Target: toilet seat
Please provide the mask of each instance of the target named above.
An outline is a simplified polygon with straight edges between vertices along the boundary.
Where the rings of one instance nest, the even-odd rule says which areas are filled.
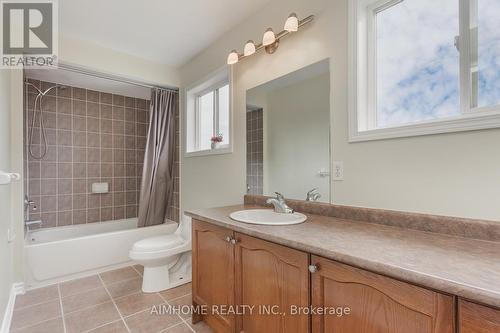
[[[132,260],[141,260],[146,259],[148,260],[160,258],[177,254],[190,250],[191,246],[191,242],[183,238],[177,234],[168,234],[144,239],[139,241],[134,244],[130,252],[130,256]]]
[[[133,245],[132,251],[141,252],[151,252],[167,250],[183,244],[185,241],[183,238],[176,234],[168,234],[170,235],[165,235],[148,238],[141,240],[137,242]]]

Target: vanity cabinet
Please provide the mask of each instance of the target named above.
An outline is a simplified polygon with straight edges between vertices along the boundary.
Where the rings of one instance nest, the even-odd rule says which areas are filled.
[[[316,271],[311,275],[312,283],[312,304],[314,308],[334,307],[339,310],[337,315],[312,315],[312,333],[327,333],[331,332],[342,333],[380,333],[393,332],[416,333],[454,333],[454,298],[449,296],[339,263],[323,258],[312,256],[311,262]]]
[[[292,311],[307,308],[309,304],[309,273],[308,269],[309,257],[307,253],[237,233],[236,232],[235,261],[235,296],[236,304],[243,304],[254,308],[252,313],[246,311],[236,318],[236,332],[253,333],[271,332],[276,333],[304,333],[309,331],[309,318],[307,312],[296,316]]]
[[[217,333],[332,333],[455,333],[455,309],[453,297],[319,257],[284,246],[245,235],[207,223],[193,220],[193,304],[210,306],[225,305],[236,311],[231,314],[211,313],[204,315],[193,315],[193,322],[204,320]],[[464,303],[461,316],[463,321],[461,333],[485,333],[500,332],[500,322],[491,320],[490,327],[475,321],[496,317],[492,312],[484,312],[482,317],[475,312],[482,313]],[[486,327],[483,331],[477,327]]]
[[[193,277],[192,281],[193,297],[193,306],[201,305],[209,307],[216,305],[226,304],[229,306],[234,305],[234,247],[230,241],[234,237],[234,233],[227,229],[199,221],[195,221],[192,226],[192,249]],[[229,313],[214,313],[211,311],[207,311],[207,316],[193,314],[193,321],[205,320],[216,332],[223,333],[230,333],[234,332],[235,322],[235,316]]]
[[[459,321],[460,333],[496,333],[500,332],[500,310],[496,310],[492,308],[486,307],[462,300],[459,300]]]

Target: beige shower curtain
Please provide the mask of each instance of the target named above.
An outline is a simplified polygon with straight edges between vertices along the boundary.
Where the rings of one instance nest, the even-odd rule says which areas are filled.
[[[149,128],[145,153],[140,195],[139,208],[138,226],[143,227],[161,224],[165,221],[168,207],[173,199],[174,183],[175,131],[175,122],[176,112],[178,108],[178,92],[159,89],[153,89],[151,99]]]

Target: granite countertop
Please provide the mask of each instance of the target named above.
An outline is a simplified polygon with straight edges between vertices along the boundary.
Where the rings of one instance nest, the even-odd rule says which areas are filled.
[[[307,214],[308,220],[302,224],[286,226],[268,226],[240,223],[229,218],[229,214],[235,211],[262,207],[251,205],[238,205],[218,208],[191,210],[185,213],[195,219],[231,229],[235,231],[324,257],[418,285],[465,298],[469,300],[500,308],[500,243],[420,231],[318,215]]]

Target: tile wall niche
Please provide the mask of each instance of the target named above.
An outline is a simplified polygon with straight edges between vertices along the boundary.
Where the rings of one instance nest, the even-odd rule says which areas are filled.
[[[144,154],[149,118],[149,101],[145,100],[74,87],[66,86],[66,89],[56,88],[44,97],[42,108],[48,146],[47,154],[42,160],[38,160],[27,154],[27,133],[25,133],[25,163],[27,178],[25,185],[26,192],[31,200],[35,202],[36,210],[30,208],[29,219],[42,219],[44,228],[91,223],[137,217]],[[36,91],[29,86],[25,106],[25,118],[28,122],[27,128],[30,133]],[[33,131],[32,150],[37,156],[42,148],[42,139],[39,119],[37,119]],[[91,194],[92,183],[105,182],[109,183],[109,194]],[[175,200],[168,212],[168,217],[178,222],[178,184],[176,184]],[[27,80],[44,90],[55,83],[32,80]],[[175,180],[179,181],[177,172]]]
[[[257,109],[259,110],[247,111],[247,179],[247,193],[253,195],[263,195],[263,109]]]

